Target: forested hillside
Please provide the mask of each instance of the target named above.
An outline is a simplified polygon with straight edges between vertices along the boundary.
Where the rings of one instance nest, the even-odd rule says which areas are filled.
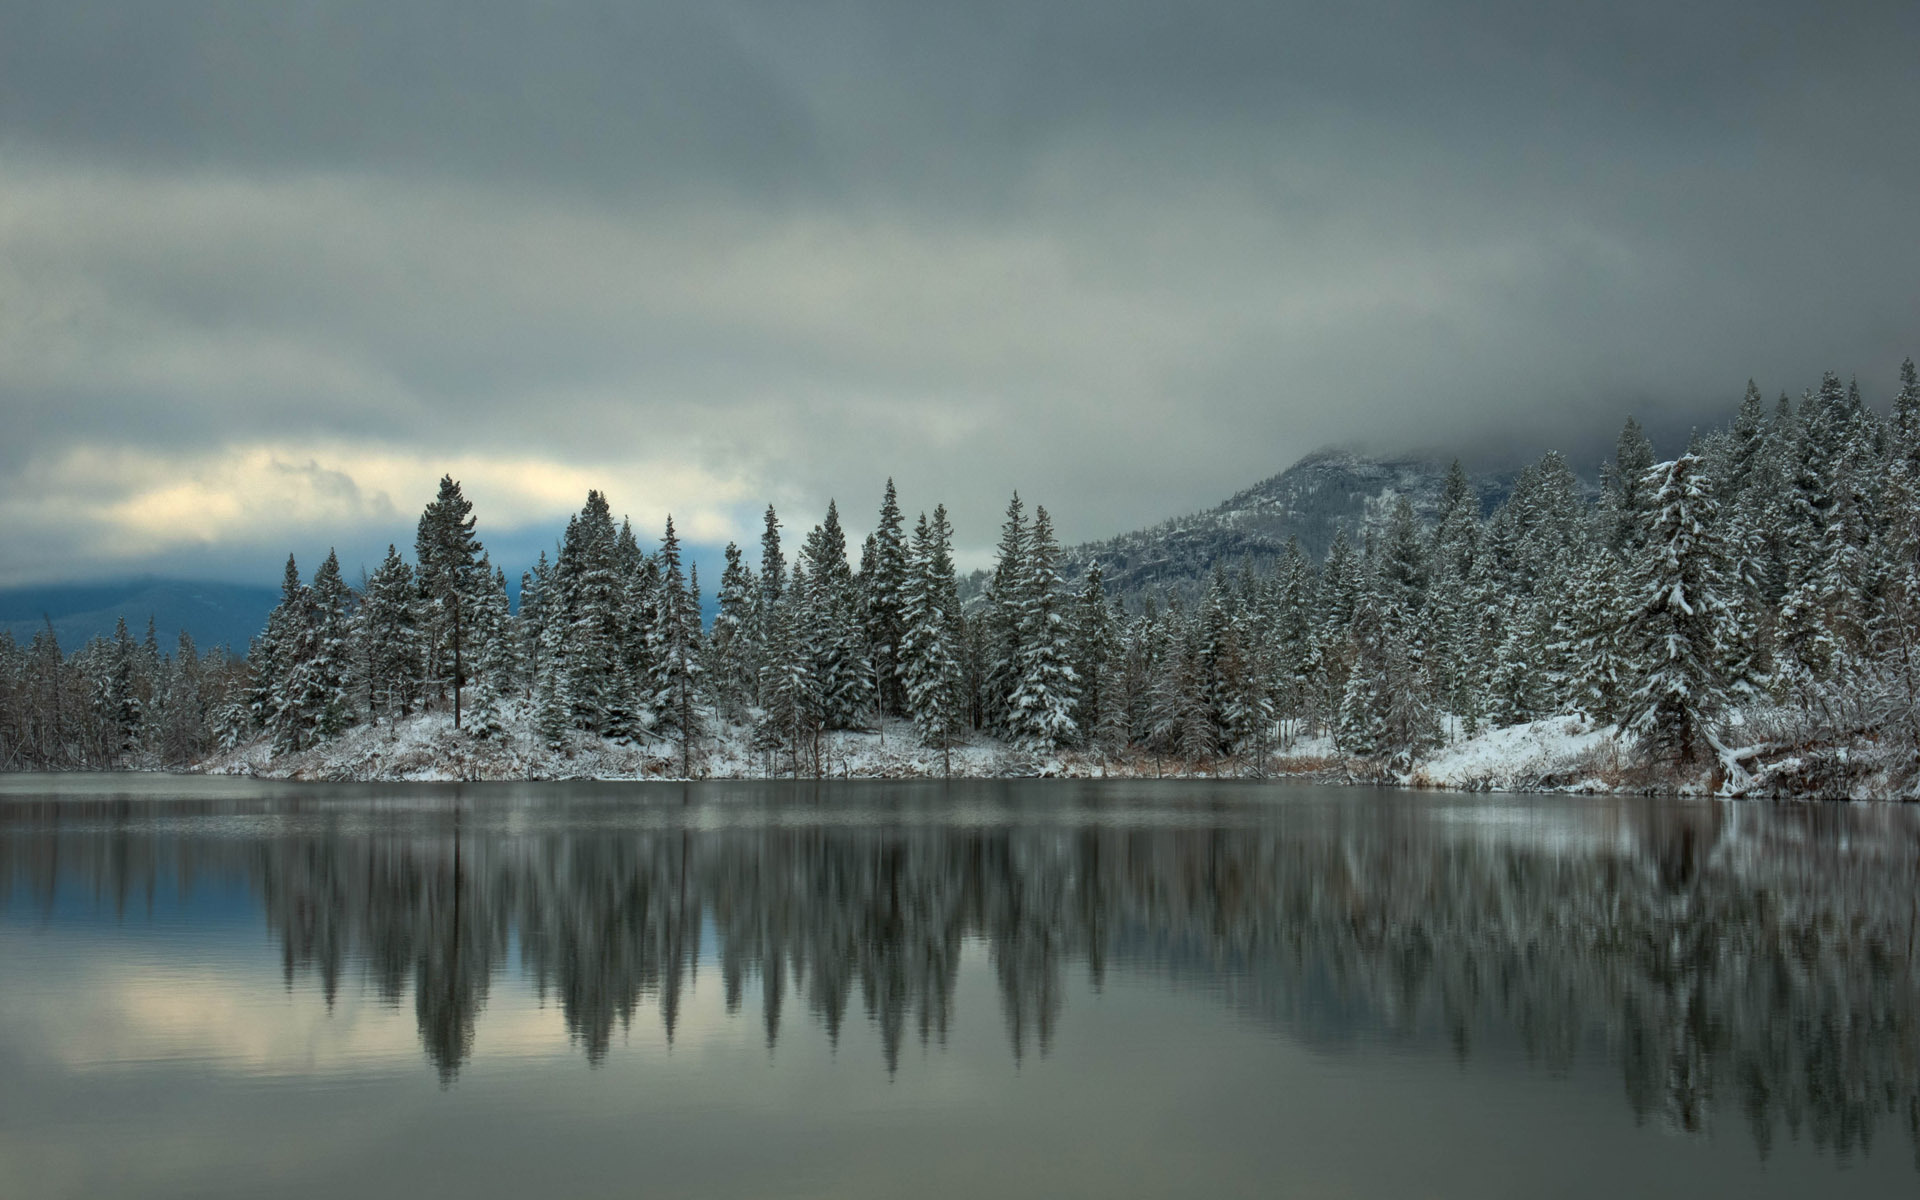
[[[1420,522],[1436,522],[1445,503],[1449,461],[1425,456],[1376,457],[1349,450],[1329,449],[1309,454],[1284,471],[1238,493],[1211,510],[1169,520],[1149,528],[1069,548],[1062,554],[1063,575],[1079,579],[1095,561],[1101,565],[1109,591],[1125,597],[1173,588],[1189,590],[1204,582],[1216,565],[1269,570],[1295,539],[1314,562],[1322,562],[1341,530],[1354,540],[1386,524],[1398,499],[1406,498]],[[1485,516],[1511,492],[1515,473],[1468,473],[1469,487]]]
[[[1344,757],[1406,772],[1447,738],[1569,713],[1618,728],[1634,747],[1641,781],[1833,795],[1913,791],[1920,751],[1920,381],[1910,360],[1886,413],[1831,373],[1798,400],[1767,402],[1753,385],[1727,424],[1663,460],[1631,419],[1594,497],[1556,451],[1527,466],[1488,514],[1491,487],[1454,466],[1431,497],[1414,485],[1382,488],[1384,512],[1352,538],[1340,518],[1365,510],[1349,492],[1320,504],[1311,485],[1262,486],[1220,511],[1275,522],[1320,520],[1333,531],[1322,562],[1296,534],[1268,561],[1213,572],[1194,600],[1116,597],[1098,555],[1071,587],[1046,508],[1009,502],[994,570],[963,606],[944,506],[909,521],[889,483],[873,533],[853,552],[836,504],[794,545],[770,507],[755,562],[729,545],[710,627],[670,518],[652,548],[593,491],[556,548],[523,577],[515,613],[458,482],[447,477],[421,517],[411,562],[395,548],[356,593],[331,556],[308,577],[289,558],[280,602],[241,664],[119,634],[67,657],[45,631],[26,647],[0,636],[0,761],[14,767],[180,763],[257,738],[284,755],[320,746],[358,725],[395,726],[422,712],[446,713],[472,739],[522,738],[562,756],[592,738],[654,748],[681,775],[702,774],[716,745],[746,743],[765,773],[819,774],[824,735],[905,719],[943,759],[956,744],[987,738],[1037,754],[1069,752],[1115,761],[1146,754],[1181,767],[1260,772],[1296,738],[1326,734]],[[1269,483],[1297,482],[1354,466],[1324,458]]]

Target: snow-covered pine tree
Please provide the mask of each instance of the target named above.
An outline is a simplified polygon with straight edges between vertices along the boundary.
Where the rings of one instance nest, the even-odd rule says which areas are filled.
[[[1213,706],[1228,750],[1250,764],[1257,775],[1264,773],[1273,720],[1273,700],[1267,684],[1270,672],[1261,652],[1261,641],[1253,629],[1248,599],[1244,595],[1221,601],[1208,648],[1214,693]]]
[[[888,478],[876,528],[872,536],[871,566],[863,568],[864,611],[868,649],[877,684],[875,702],[882,715],[905,715],[905,698],[901,684],[900,644],[904,634],[904,611],[908,567],[903,515],[898,505],[894,481]]]
[[[716,596],[716,616],[706,645],[707,685],[720,715],[731,720],[742,719],[753,694],[753,626],[758,583],[736,543],[729,542],[725,550],[725,563]]]
[[[1500,618],[1495,626],[1501,635],[1494,647],[1481,709],[1489,721],[1496,727],[1525,723],[1550,714],[1553,708],[1554,690],[1547,674],[1557,607],[1534,598],[1514,597],[1499,608]]]
[[[655,691],[660,632],[656,626],[665,581],[659,557],[642,552],[628,519],[623,519],[614,540],[613,566],[619,597],[615,607],[616,617],[611,629],[613,649],[605,727],[608,734],[625,739],[643,739],[659,720]]]
[[[561,667],[556,656],[551,651],[551,643],[558,640],[560,625],[556,622],[548,625],[541,635],[549,652],[541,654],[541,667],[534,673],[533,717],[535,732],[542,745],[554,750],[564,748],[573,727],[574,704],[567,690],[568,672]]]
[[[173,765],[183,765],[195,762],[211,748],[207,707],[205,671],[192,636],[184,628],[179,635],[165,694],[165,723],[160,736],[159,749],[163,761]]]
[[[365,590],[354,616],[355,666],[369,719],[394,721],[411,711],[422,683],[422,654],[418,626],[417,588],[412,569],[391,543],[381,564],[366,581]]]
[[[811,584],[805,609],[806,637],[815,655],[813,673],[826,729],[852,729],[862,724],[872,703],[873,665],[867,654],[853,572],[847,559],[845,535],[834,502],[830,500],[825,519],[808,533],[800,558]]]
[[[484,585],[476,569],[483,548],[476,536],[471,502],[464,497],[459,482],[444,474],[435,499],[426,506],[418,523],[416,542],[417,579],[422,607],[420,620],[428,686],[436,699],[451,692],[456,728],[462,723],[461,703],[468,667],[471,611],[473,600]]]
[[[1710,481],[1699,457],[1686,455],[1649,470],[1645,482],[1651,496],[1645,547],[1631,575],[1631,616],[1623,637],[1635,666],[1635,682],[1621,711],[1621,728],[1638,735],[1653,753],[1691,763],[1711,740],[1711,729],[1727,707],[1728,692],[1721,666],[1741,634],[1726,595],[1728,567]]]
[[[351,692],[353,677],[353,652],[351,642],[353,595],[344,580],[336,555],[332,549],[315,573],[310,590],[310,608],[299,658],[289,688],[299,709],[303,741],[324,742],[338,736],[353,724],[355,713]]]
[[[1074,610],[1073,623],[1074,632],[1073,667],[1080,684],[1073,718],[1083,741],[1094,742],[1105,720],[1110,698],[1106,692],[1110,677],[1109,661],[1117,653],[1119,633],[1113,611],[1105,594],[1103,572],[1098,560],[1089,564]]]
[[[753,643],[756,684],[756,703],[764,705],[768,702],[759,689],[759,680],[770,678],[765,662],[771,635],[770,626],[787,585],[786,568],[779,530],[780,524],[773,506],[768,506],[761,540],[756,609],[756,630]]]
[[[951,551],[952,532],[944,505],[936,506],[931,522],[922,512],[912,536],[902,618],[901,672],[908,712],[924,744],[942,751],[944,772],[951,775],[951,747],[965,727],[963,647],[964,630]]]
[[[1109,619],[1116,631],[1114,647],[1107,659],[1100,681],[1101,701],[1099,723],[1092,731],[1093,745],[1107,758],[1114,759],[1123,755],[1133,743],[1136,730],[1145,711],[1151,671],[1148,657],[1151,647],[1146,618],[1142,616],[1127,619],[1118,599],[1109,603]]]
[[[552,567],[543,549],[532,569],[522,573],[518,619],[515,623],[515,633],[519,640],[519,652],[526,698],[530,700],[536,695],[544,665],[542,649],[552,599]]]
[[[1478,624],[1472,590],[1480,530],[1479,501],[1461,464],[1456,459],[1448,470],[1434,533],[1428,594],[1430,651],[1427,664],[1436,703],[1456,716],[1469,721],[1477,713],[1483,675],[1476,634]]]
[[[1317,685],[1313,688],[1311,725],[1333,726],[1343,698],[1351,662],[1351,646],[1348,633],[1365,580],[1360,558],[1354,553],[1344,526],[1337,530],[1321,569],[1317,597],[1318,605],[1314,633],[1314,655],[1310,675]]]
[[[564,677],[556,691],[568,697],[573,727],[606,736],[631,736],[633,729],[622,721],[626,681],[621,670],[623,611],[628,592],[616,560],[617,534],[604,495],[591,490],[581,512],[569,521],[554,568],[557,601],[547,620],[554,634],[545,657]]]
[[[1283,733],[1289,741],[1304,729],[1312,717],[1315,686],[1314,620],[1315,580],[1313,570],[1297,538],[1290,538],[1286,551],[1277,566],[1265,624],[1268,646],[1269,690],[1275,701],[1275,716],[1285,723]]]
[[[516,689],[519,661],[518,646],[512,622],[504,572],[495,569],[487,556],[482,555],[476,574],[487,583],[472,596],[472,659],[470,715],[465,726],[477,737],[487,739],[500,738],[506,730],[506,700]]]
[[[1616,459],[1603,472],[1603,494],[1609,506],[1612,524],[1605,534],[1606,545],[1614,551],[1630,553],[1637,548],[1633,543],[1645,530],[1645,513],[1649,500],[1642,485],[1643,479],[1655,462],[1654,448],[1644,430],[1633,417],[1629,416],[1616,444]]]
[[[137,649],[123,616],[117,622],[106,665],[98,704],[106,740],[106,761],[117,765],[138,749],[142,740],[146,709],[139,696]]]
[[[678,747],[682,778],[692,778],[694,753],[705,733],[699,702],[703,670],[699,652],[701,618],[697,601],[682,570],[680,542],[669,514],[658,555],[661,582],[652,623],[653,709],[659,716],[660,725],[671,733]]]
[[[1400,648],[1418,668],[1427,662],[1431,633],[1427,603],[1431,572],[1430,555],[1420,524],[1406,496],[1396,497],[1378,546],[1375,587],[1382,602],[1388,640]]]
[[[284,571],[281,600],[270,613],[264,630],[251,646],[248,659],[251,670],[249,703],[255,726],[268,734],[276,750],[285,751],[299,749],[305,732],[291,691],[292,677],[300,660],[310,618],[311,596],[301,577],[294,556],[290,554]]]
[[[764,750],[787,749],[791,774],[800,775],[804,754],[818,770],[817,735],[822,725],[820,689],[813,670],[817,658],[810,636],[812,621],[807,611],[813,601],[813,585],[803,562],[796,562],[791,576],[779,597],[763,615],[766,640],[761,669],[762,718],[755,743]]]
[[[1078,739],[1079,731],[1073,716],[1078,700],[1079,681],[1072,664],[1074,632],[1057,561],[1059,551],[1045,507],[1036,507],[1026,554],[1026,570],[1015,600],[1019,654],[1014,689],[1008,698],[1009,726],[1015,741],[1040,753],[1069,745]]]
[[[1022,656],[1022,602],[1028,588],[1027,552],[1030,537],[1023,503],[1015,491],[1008,505],[994,568],[987,585],[980,616],[982,717],[987,725],[1011,736],[1020,736],[1012,724],[1010,698],[1019,685]]]

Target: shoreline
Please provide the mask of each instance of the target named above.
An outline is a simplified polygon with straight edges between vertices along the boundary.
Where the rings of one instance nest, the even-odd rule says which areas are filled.
[[[630,743],[575,733],[559,750],[546,748],[518,721],[491,739],[455,729],[446,714],[413,714],[395,726],[357,726],[331,742],[304,751],[277,755],[259,740],[181,768],[160,768],[177,774],[239,776],[291,782],[620,782],[1076,779],[1281,782],[1472,793],[1707,796],[1729,799],[1911,802],[1859,755],[1840,747],[1831,757],[1862,766],[1839,787],[1790,751],[1733,750],[1690,774],[1638,761],[1614,731],[1569,715],[1485,731],[1441,747],[1402,772],[1339,753],[1325,737],[1303,738],[1267,755],[1262,769],[1241,758],[1192,763],[1133,751],[1116,759],[1081,751],[1033,753],[985,737],[952,747],[950,771],[940,751],[921,746],[907,722],[889,720],[881,729],[823,734],[818,766],[806,755],[793,774],[793,756],[753,752],[746,728],[727,724],[694,751],[692,773],[684,772],[681,748],[666,742]]]

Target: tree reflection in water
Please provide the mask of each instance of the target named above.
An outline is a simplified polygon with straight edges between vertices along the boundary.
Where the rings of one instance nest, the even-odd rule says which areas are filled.
[[[1351,794],[1343,803],[1237,805],[1165,822],[1079,820],[1071,807],[1036,825],[917,820],[699,825],[693,818],[636,824],[551,819],[521,833],[459,803],[446,810],[407,808],[390,819],[272,826],[261,836],[202,836],[132,806],[18,803],[0,809],[0,897],[52,899],[75,883],[123,908],[165,881],[244,878],[263,908],[289,976],[314,975],[330,1003],[351,977],[395,1006],[411,996],[425,1053],[445,1082],[474,1054],[477,1019],[512,952],[592,1063],[643,1008],[655,1008],[670,1040],[696,970],[717,970],[729,1013],[757,986],[770,1049],[794,1003],[838,1040],[855,1001],[877,1031],[890,1071],[907,1041],[945,1042],[964,945],[977,940],[990,959],[1013,1055],[1044,1054],[1062,1018],[1064,972],[1127,970],[1203,987],[1249,1014],[1310,1042],[1381,1036],[1442,1041],[1464,1058],[1489,1037],[1513,1037],[1549,1071],[1569,1070],[1584,1046],[1605,1045],[1636,1115],[1700,1131],[1717,1105],[1741,1112],[1763,1155],[1782,1127],[1841,1154],[1863,1149],[1889,1120],[1920,1144],[1920,985],[1915,942],[1920,913],[1920,823],[1909,809],[1728,806],[1641,801],[1487,808]],[[169,816],[213,815],[216,806],[172,805]]]

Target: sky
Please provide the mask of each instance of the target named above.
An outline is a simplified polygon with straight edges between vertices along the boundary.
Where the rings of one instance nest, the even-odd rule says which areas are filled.
[[[499,560],[517,570],[595,487],[654,534],[669,512],[691,542],[752,541],[771,502],[796,538],[835,497],[857,536],[892,475],[908,514],[946,502],[967,564],[982,562],[1010,491],[1047,506],[1066,541],[1107,536],[1214,503],[1328,442],[1436,450],[1499,466],[1559,447],[1590,471],[1630,412],[1668,449],[1731,411],[1747,381],[1796,395],[1836,369],[1884,408],[1905,355],[1920,353],[1920,6],[1909,4],[1208,3],[645,2],[0,0],[0,586],[154,573],[274,582],[286,551],[366,557],[410,532],[443,471],[460,478]]]

